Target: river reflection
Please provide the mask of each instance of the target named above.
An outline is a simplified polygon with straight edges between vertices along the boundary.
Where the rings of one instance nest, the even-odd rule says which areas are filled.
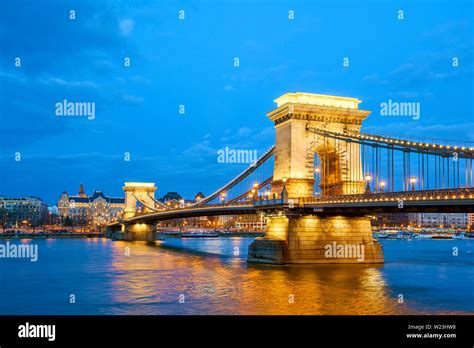
[[[124,242],[115,242],[112,266],[117,273],[113,285],[115,292],[114,300],[119,303],[136,304],[138,313],[143,310],[139,304],[153,304],[153,309],[146,314],[264,314],[368,314],[401,313],[407,311],[406,307],[398,303],[396,298],[390,297],[379,267],[359,265],[292,265],[285,266],[247,265],[244,254],[237,257],[232,254],[236,244],[243,248],[247,247],[248,241],[244,239],[237,240],[212,240],[190,241],[186,247],[194,247],[193,251],[181,249],[183,241],[173,241],[151,245],[141,242],[130,243]],[[125,255],[126,247],[130,248],[130,256]],[[215,253],[206,253],[210,248]]]
[[[378,266],[358,265],[290,265],[280,266],[247,264],[246,257],[251,238],[170,239],[156,243],[112,241],[105,239],[86,239],[30,240],[25,242],[38,244],[39,254],[38,262],[18,259],[0,259],[0,314],[137,314],[160,315],[203,314],[345,314],[474,313],[474,263],[473,242],[469,240],[445,241],[388,241],[383,243],[386,263]],[[459,255],[453,258],[452,247],[459,248]],[[71,304],[68,297],[75,294],[76,302]],[[399,303],[400,294],[405,301]]]

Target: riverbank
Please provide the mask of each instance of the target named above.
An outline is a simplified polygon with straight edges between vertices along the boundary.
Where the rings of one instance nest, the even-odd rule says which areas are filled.
[[[85,232],[81,233],[63,232],[41,232],[29,233],[22,232],[18,233],[0,233],[0,239],[40,239],[55,238],[59,239],[76,238],[95,238],[104,237],[104,234],[99,232]]]
[[[218,231],[214,232],[199,232],[201,233],[193,232],[187,232],[183,233],[179,232],[159,232],[156,234],[164,237],[177,238],[187,238],[191,237],[196,238],[205,238],[228,237],[261,237],[265,235],[265,232],[259,232],[241,231],[225,232]]]
[[[474,235],[472,232],[440,229],[419,229],[415,231],[411,230],[382,229],[383,230],[374,230],[372,234],[375,239],[431,239],[435,240],[438,239],[473,239]]]
[[[244,238],[254,238],[266,236],[264,232],[250,232],[246,231],[226,232],[211,232],[191,233],[187,232],[183,233],[175,231],[171,231],[169,232],[156,232],[156,240],[177,239],[205,239],[228,238],[233,238],[237,237]],[[116,232],[109,237],[113,240],[124,240],[124,232]]]

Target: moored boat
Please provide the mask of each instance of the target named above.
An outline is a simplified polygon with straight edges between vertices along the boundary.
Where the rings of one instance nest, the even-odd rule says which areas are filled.
[[[415,238],[418,239],[432,239],[432,235],[431,234],[423,233],[420,233],[416,234]]]
[[[432,235],[432,239],[452,239],[453,235],[451,234],[447,234],[437,233],[439,234],[434,234]]]
[[[181,233],[181,237],[184,238],[209,238],[218,237],[219,235],[218,233],[212,232],[184,232],[186,233]]]

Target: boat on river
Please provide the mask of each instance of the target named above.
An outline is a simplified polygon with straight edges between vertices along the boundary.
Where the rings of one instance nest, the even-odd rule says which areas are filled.
[[[218,233],[214,232],[209,232],[198,231],[194,232],[187,232],[181,233],[181,238],[212,238],[217,237],[220,235]]]

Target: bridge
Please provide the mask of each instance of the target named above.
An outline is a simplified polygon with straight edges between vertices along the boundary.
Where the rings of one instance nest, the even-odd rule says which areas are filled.
[[[277,107],[266,115],[275,125],[276,143],[244,171],[207,197],[193,204],[170,207],[154,199],[155,183],[125,183],[125,209],[123,218],[108,224],[107,229],[124,231],[126,240],[155,240],[155,224],[160,221],[205,216],[259,214],[266,219],[265,236],[254,241],[249,248],[248,261],[279,264],[292,263],[382,263],[384,259],[381,245],[372,238],[370,215],[379,213],[422,212],[474,212],[473,163],[474,145],[466,142],[443,142],[432,139],[408,139],[394,135],[361,133],[362,123],[371,112],[359,109],[360,99],[304,93],[287,93],[275,100]],[[362,247],[364,251],[363,261],[347,252],[356,247]],[[328,256],[327,249],[332,245],[339,247],[341,254]]]

